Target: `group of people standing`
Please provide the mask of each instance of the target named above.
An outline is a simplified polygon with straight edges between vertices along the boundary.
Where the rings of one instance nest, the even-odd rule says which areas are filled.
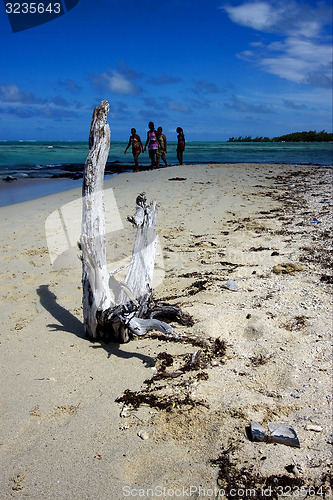
[[[163,134],[163,130],[161,126],[155,130],[155,126],[153,122],[149,122],[148,126],[147,139],[144,147],[139,136],[136,132],[136,128],[132,128],[128,144],[124,152],[125,155],[130,146],[132,146],[132,152],[134,159],[135,167],[134,172],[139,172],[139,167],[138,158],[141,152],[145,152],[148,145],[148,151],[151,162],[151,168],[160,168],[160,160],[162,159],[165,165],[168,166],[166,157],[167,149],[167,140],[165,135]],[[177,147],[177,158],[180,164],[183,165],[183,153],[185,149],[185,139],[182,127],[178,127],[176,128],[178,142]]]

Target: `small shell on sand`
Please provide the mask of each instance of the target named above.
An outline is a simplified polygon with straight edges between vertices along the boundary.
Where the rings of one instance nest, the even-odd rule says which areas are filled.
[[[148,432],[144,430],[140,430],[137,434],[142,440],[148,440],[149,438],[149,434]]]

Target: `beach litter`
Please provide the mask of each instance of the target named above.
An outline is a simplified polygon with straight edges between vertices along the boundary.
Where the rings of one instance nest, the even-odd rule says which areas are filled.
[[[234,281],[230,279],[229,278],[225,284],[225,287],[230,290],[232,291],[236,291],[238,290],[238,286],[235,281]]]
[[[292,426],[286,425],[284,424],[268,423],[268,433],[266,430],[260,423],[256,422],[250,422],[250,436],[252,441],[257,442],[276,443],[299,448],[300,444],[296,433]]]

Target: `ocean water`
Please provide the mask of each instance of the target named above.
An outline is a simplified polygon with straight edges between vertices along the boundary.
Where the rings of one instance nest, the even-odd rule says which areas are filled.
[[[0,207],[30,200],[81,186],[84,167],[88,152],[88,142],[46,142],[0,141]],[[184,164],[251,163],[265,163],[270,164],[279,163],[304,165],[311,164],[324,166],[333,164],[333,143],[239,143],[217,142],[187,142],[184,154]],[[105,171],[106,175],[113,175],[123,172],[133,172],[133,158],[130,148],[125,156],[124,154],[127,142],[112,141]],[[168,142],[168,148],[167,159],[170,166],[178,164],[176,154],[176,142]],[[148,152],[139,155],[139,163],[142,169],[147,169],[150,164]],[[30,182],[18,182],[22,179],[34,179]],[[10,182],[4,182],[8,178],[18,180]]]
[[[187,142],[184,154],[184,164],[223,163],[271,163],[333,165],[333,143],[259,143],[197,142]],[[84,165],[88,152],[88,142],[38,142],[2,141],[0,145],[0,181],[10,175],[17,178],[49,178],[60,177],[77,178],[82,175]],[[125,156],[124,152],[127,142],[116,142],[111,142],[106,173],[116,173],[133,170],[133,158],[130,148]],[[176,150],[176,142],[169,142],[167,158],[169,165],[177,165]],[[139,156],[139,164],[146,168],[150,163],[147,151]]]

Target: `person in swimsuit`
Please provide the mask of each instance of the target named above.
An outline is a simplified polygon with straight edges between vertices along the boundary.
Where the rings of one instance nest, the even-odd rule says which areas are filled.
[[[151,168],[154,168],[156,165],[156,157],[158,148],[157,133],[154,127],[154,123],[153,122],[149,122],[148,127],[149,125],[149,130],[147,133],[147,138],[143,152],[147,151],[146,150],[147,144],[148,146],[148,150],[149,156],[151,160]]]
[[[131,132],[131,136],[130,136],[128,144],[124,152],[125,155],[127,151],[130,146],[132,146],[132,152],[134,159],[135,167],[134,172],[139,172],[139,167],[138,160],[139,154],[143,151],[143,147],[140,136],[136,133],[136,129],[132,127]]]
[[[157,168],[159,168],[160,163],[160,159],[161,157],[166,167],[168,166],[166,158],[167,148],[167,141],[166,137],[162,132],[162,127],[158,127],[157,132],[158,147],[157,154]]]
[[[178,141],[177,148],[177,158],[181,166],[183,163],[183,153],[185,149],[185,139],[184,135],[183,130],[181,127],[177,127],[176,131],[178,135],[177,136]]]

